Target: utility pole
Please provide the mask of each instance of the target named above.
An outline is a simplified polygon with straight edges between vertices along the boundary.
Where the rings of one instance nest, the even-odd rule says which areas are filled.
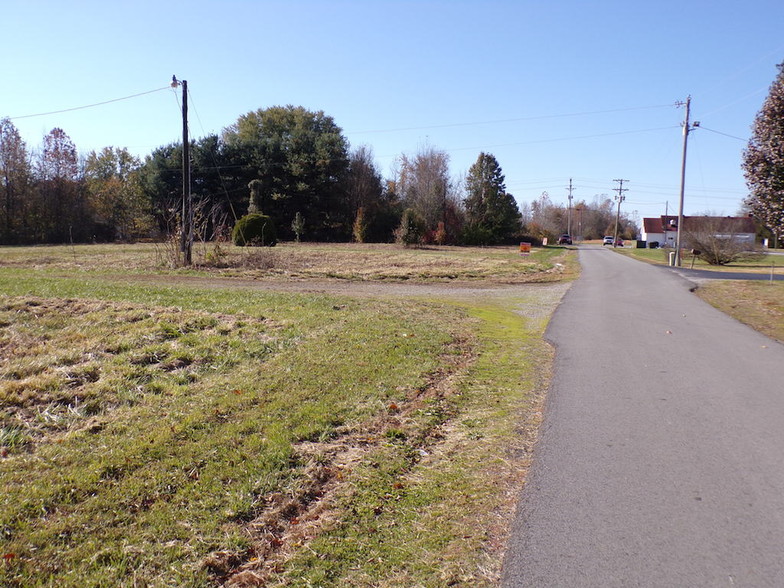
[[[616,216],[614,237],[613,244],[614,249],[617,246],[619,227],[620,208],[621,204],[625,199],[624,192],[629,190],[627,188],[623,188],[623,183],[630,181],[623,179],[614,179],[613,181],[619,183],[619,187],[613,190],[618,192],[618,196],[615,197],[618,203],[617,206],[617,212]]]
[[[573,189],[571,177],[569,181],[568,194],[568,209],[567,234],[572,238],[572,200],[573,198],[572,193]]]
[[[179,81],[173,75],[171,85],[175,89],[178,85],[182,87],[182,109],[183,157],[182,162],[183,190],[180,228],[181,232],[180,249],[183,255],[183,265],[192,265],[193,221],[193,212],[190,181],[190,164],[188,124],[188,105],[187,101],[188,93],[186,80]]]
[[[685,184],[686,162],[688,135],[691,129],[689,120],[690,114],[690,106],[691,98],[689,95],[685,102],[677,102],[675,106],[680,106],[685,105],[685,116],[683,124],[683,143],[680,190],[679,201],[678,223],[676,237],[675,266],[680,267],[682,263],[681,256],[681,238],[683,230],[684,214],[684,198]],[[693,127],[698,127],[700,122],[695,122]]]

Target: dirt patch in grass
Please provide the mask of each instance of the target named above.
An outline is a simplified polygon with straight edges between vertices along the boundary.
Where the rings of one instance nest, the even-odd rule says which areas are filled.
[[[253,545],[243,553],[215,552],[205,559],[204,564],[221,584],[227,587],[236,587],[278,585],[279,575],[293,555],[310,548],[310,544],[326,530],[334,528],[343,516],[346,504],[352,503],[356,469],[383,450],[383,446],[403,441],[417,448],[404,471],[398,471],[399,481],[393,484],[392,491],[404,490],[406,473],[423,457],[435,453],[452,437],[448,405],[452,396],[458,391],[456,380],[474,361],[474,348],[468,341],[453,341],[450,352],[443,356],[444,366],[429,377],[424,385],[408,392],[406,396],[388,404],[384,412],[353,427],[342,427],[336,430],[334,438],[326,441],[303,441],[293,447],[299,460],[307,464],[303,482],[294,493],[275,493],[265,497],[265,506],[261,513],[248,523]],[[437,418],[422,418],[423,411],[442,414]],[[381,512],[383,505],[373,507]]]

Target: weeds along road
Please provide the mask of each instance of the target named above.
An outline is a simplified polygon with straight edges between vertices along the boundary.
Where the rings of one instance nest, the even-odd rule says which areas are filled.
[[[691,284],[669,270],[641,263],[597,246],[581,246],[580,255],[583,271],[553,317],[547,334],[557,348],[553,380],[537,449],[504,564],[503,586],[662,587],[784,586],[784,347],[710,307],[688,291]]]

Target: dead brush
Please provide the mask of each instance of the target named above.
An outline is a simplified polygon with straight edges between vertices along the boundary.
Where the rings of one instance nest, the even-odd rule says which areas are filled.
[[[265,247],[266,248],[253,248],[242,251],[236,262],[238,267],[242,269],[253,270],[260,270],[267,271],[275,269],[280,269],[280,258],[275,251]]]

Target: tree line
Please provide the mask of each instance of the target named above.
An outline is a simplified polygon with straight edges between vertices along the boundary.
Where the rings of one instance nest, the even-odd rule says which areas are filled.
[[[235,222],[249,211],[251,188],[255,195],[252,207],[273,219],[280,240],[385,242],[489,245],[556,237],[567,230],[569,210],[550,201],[547,195],[521,208],[506,188],[502,167],[491,153],[481,153],[465,175],[455,179],[450,170],[448,153],[431,146],[422,147],[415,155],[400,154],[389,177],[383,177],[374,160],[372,149],[364,144],[352,149],[339,126],[326,114],[292,106],[277,106],[246,113],[219,134],[212,134],[190,142],[190,154],[196,237],[205,240],[226,238]],[[32,154],[9,118],[0,120],[0,243],[11,244],[124,241],[172,236],[179,229],[182,194],[182,144],[174,143],[156,148],[142,161],[123,148],[108,147],[79,158],[75,144],[60,127],[45,136],[41,148]],[[599,196],[593,203],[580,202],[572,211],[574,231],[589,239],[608,234],[615,221],[611,200]],[[635,224],[622,214],[620,232],[630,239],[636,232]]]

